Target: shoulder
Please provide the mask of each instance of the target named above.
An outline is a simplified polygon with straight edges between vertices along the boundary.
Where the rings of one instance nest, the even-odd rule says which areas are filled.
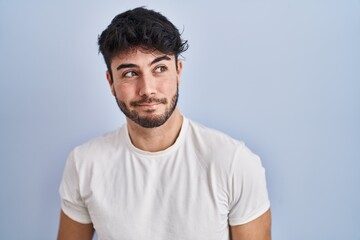
[[[212,161],[207,164],[213,164],[227,168],[227,170],[234,169],[235,165],[241,168],[245,168],[250,167],[250,165],[260,165],[260,158],[247,147],[244,142],[236,139],[224,133],[217,130],[206,127],[196,122],[189,121],[189,131],[187,140],[193,145],[198,157],[204,161]]]
[[[205,126],[199,123],[193,121],[189,121],[189,138],[198,150],[209,152],[213,152],[214,153],[219,152],[223,153],[224,152],[233,153],[238,150],[244,148],[245,146],[244,142],[237,140],[222,132]]]
[[[87,164],[98,159],[104,159],[104,156],[111,156],[115,151],[119,150],[119,146],[125,145],[122,142],[125,140],[122,138],[124,127],[122,127],[114,131],[109,132],[101,136],[92,139],[82,144],[77,146],[72,150],[68,159],[72,159],[75,163],[77,165]]]

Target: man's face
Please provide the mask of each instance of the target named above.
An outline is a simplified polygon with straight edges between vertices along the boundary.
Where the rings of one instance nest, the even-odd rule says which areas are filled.
[[[147,128],[152,128],[160,126],[166,122],[176,108],[178,96],[178,87],[182,66],[182,62],[178,61],[176,69],[175,56],[171,55],[167,55],[157,51],[150,52],[140,48],[133,51],[121,54],[113,58],[111,63],[112,79],[109,73],[106,74],[113,94],[115,97],[119,107],[126,117],[141,126]]]

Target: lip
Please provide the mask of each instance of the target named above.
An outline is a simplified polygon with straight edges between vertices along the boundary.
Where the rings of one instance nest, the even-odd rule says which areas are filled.
[[[157,108],[158,105],[160,105],[160,103],[145,103],[141,104],[137,104],[136,106],[137,108],[148,109],[153,109]]]
[[[150,106],[157,105],[160,103],[156,103],[155,102],[151,103],[145,103],[139,104],[136,106]]]

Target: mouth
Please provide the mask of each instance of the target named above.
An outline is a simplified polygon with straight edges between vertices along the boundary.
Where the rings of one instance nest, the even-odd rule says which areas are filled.
[[[135,107],[137,107],[150,108],[161,104],[159,103],[146,103],[142,104],[136,104]]]
[[[139,101],[131,102],[130,105],[134,107],[151,107],[162,104],[166,104],[167,100],[165,98],[163,99],[157,99],[147,98]]]
[[[163,103],[156,102],[152,102],[150,103],[138,103],[133,105],[134,108],[137,109],[142,112],[152,113],[158,110],[160,106]]]

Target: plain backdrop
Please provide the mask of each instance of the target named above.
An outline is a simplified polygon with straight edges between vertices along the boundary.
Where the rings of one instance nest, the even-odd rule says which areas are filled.
[[[97,49],[97,37],[117,13],[142,5],[160,11],[176,25],[190,44],[189,50],[183,54],[184,69],[181,81],[179,105],[184,115],[207,126],[215,128],[243,141],[261,157],[266,170],[273,215],[273,240],[360,240],[360,0],[297,0],[147,1],[106,1],[86,0],[38,1],[0,0],[0,215],[0,239],[14,239],[47,240],[56,238],[60,208],[58,190],[66,158],[71,149],[89,139],[120,127],[125,121],[116,104],[107,85],[103,60]]]

